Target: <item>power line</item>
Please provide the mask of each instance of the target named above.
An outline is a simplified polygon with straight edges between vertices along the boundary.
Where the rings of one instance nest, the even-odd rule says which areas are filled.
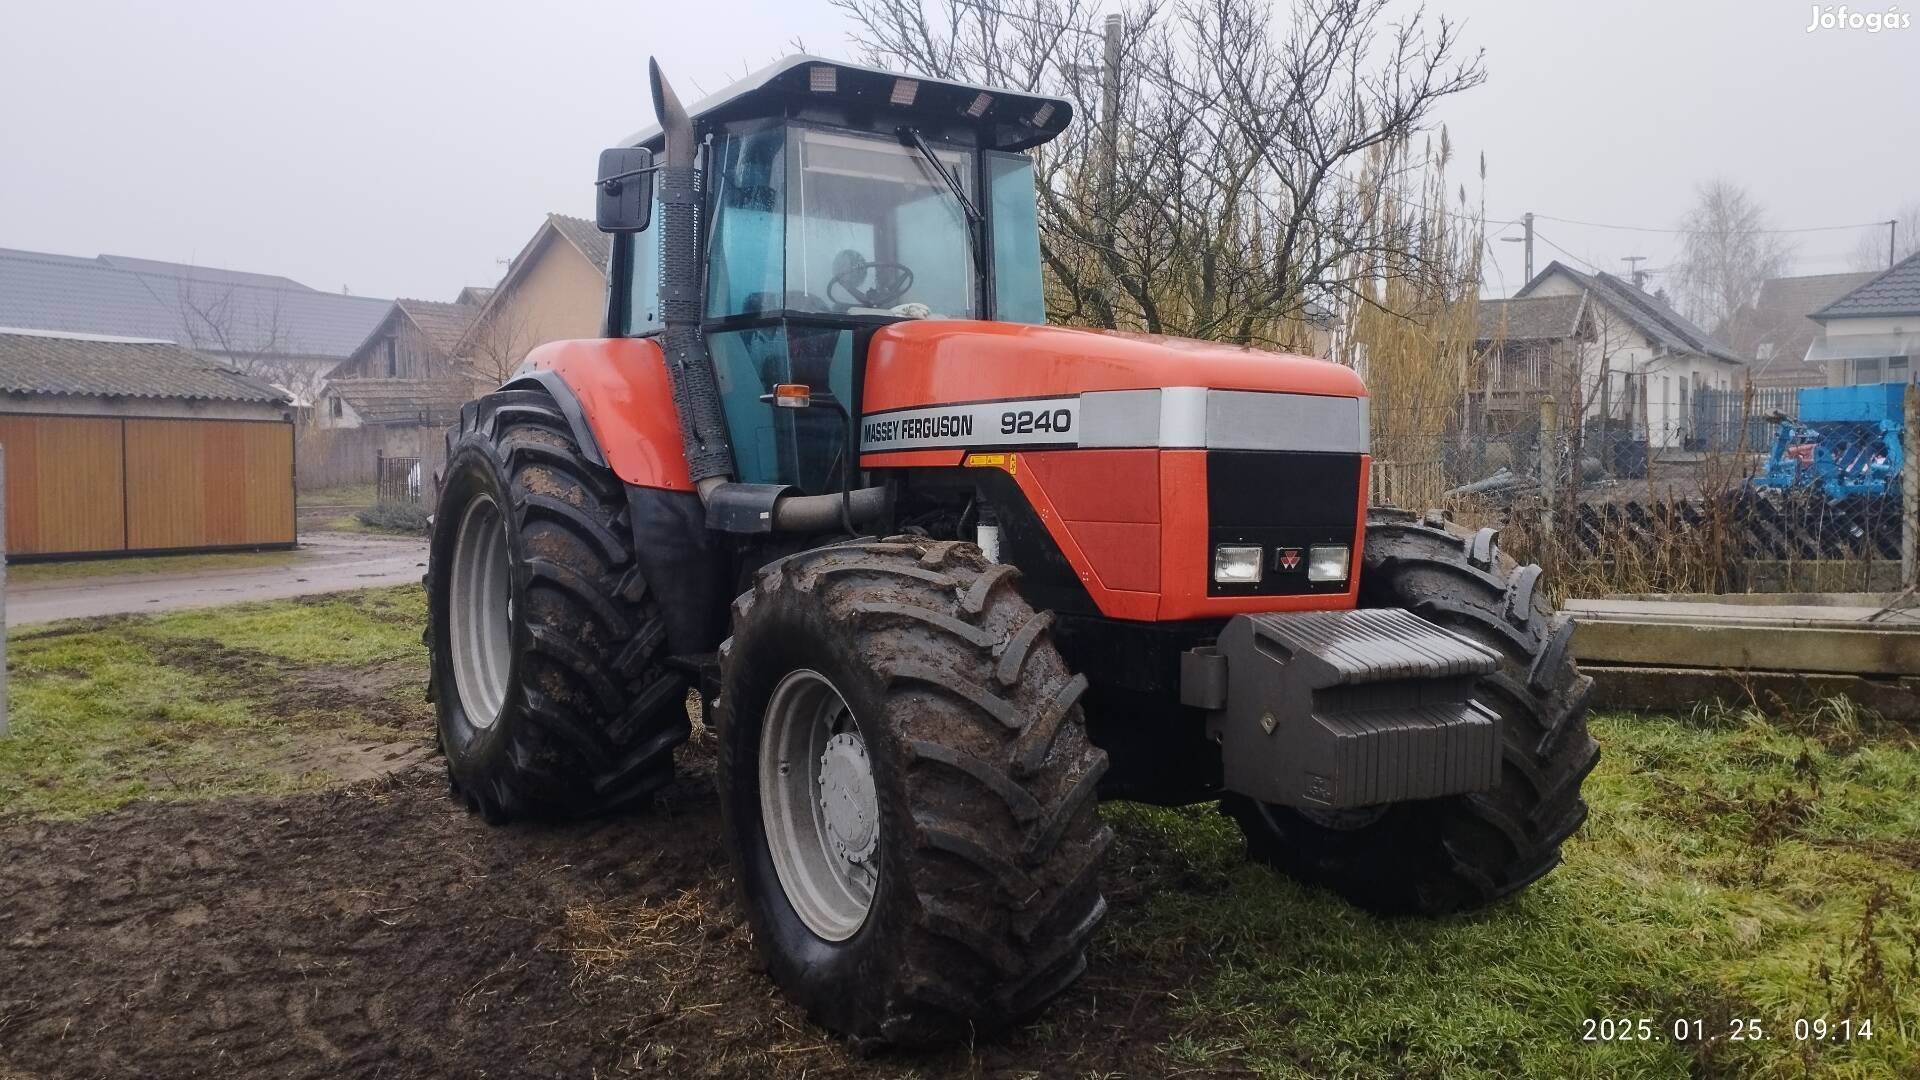
[[[1596,273],[1604,273],[1600,267],[1578,255],[1573,253],[1545,236],[1536,228],[1534,234],[1535,238],[1545,243],[1556,250],[1586,267]]]
[[[1535,218],[1578,226],[1670,235],[1695,235],[1707,230],[1665,228],[1592,222],[1563,218],[1537,212]],[[1850,230],[1884,226],[1889,222],[1882,220],[1878,221],[1839,225],[1830,225],[1784,228],[1769,228],[1750,230],[1757,233],[1778,234]]]

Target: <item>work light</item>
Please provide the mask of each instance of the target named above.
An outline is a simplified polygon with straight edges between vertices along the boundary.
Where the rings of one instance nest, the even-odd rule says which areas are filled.
[[[1216,583],[1227,584],[1254,584],[1262,580],[1264,548],[1256,545],[1220,545],[1214,549],[1213,578]]]
[[[1346,545],[1321,545],[1310,547],[1308,555],[1308,580],[1312,582],[1335,582],[1347,580],[1351,550]]]

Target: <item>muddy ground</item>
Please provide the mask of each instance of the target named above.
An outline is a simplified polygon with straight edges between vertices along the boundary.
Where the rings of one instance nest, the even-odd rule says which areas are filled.
[[[1178,970],[1129,973],[1123,957],[1111,957],[1053,1009],[1046,1027],[932,1055],[863,1055],[804,1021],[756,967],[748,935],[731,901],[706,748],[696,742],[679,782],[648,812],[569,825],[489,827],[448,801],[437,762],[416,762],[380,779],[310,795],[135,807],[87,820],[0,825],[0,1077],[131,1076],[880,1076],[1153,1074],[1152,1045],[1176,1034],[1170,994],[1189,974]],[[1108,884],[1117,925],[1133,902],[1124,868]]]

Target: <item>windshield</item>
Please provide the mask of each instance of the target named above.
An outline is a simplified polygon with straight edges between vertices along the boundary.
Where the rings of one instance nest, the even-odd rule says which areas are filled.
[[[885,138],[795,127],[791,131],[793,162],[787,245],[787,285],[790,307],[851,313],[963,318],[977,315],[976,276],[965,207],[918,149]],[[974,171],[968,151],[936,146],[930,148],[972,199]]]

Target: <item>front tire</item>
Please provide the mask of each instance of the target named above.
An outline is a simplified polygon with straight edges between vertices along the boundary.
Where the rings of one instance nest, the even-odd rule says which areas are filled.
[[[449,437],[449,457],[434,520],[427,579],[431,693],[453,792],[492,823],[527,816],[571,816],[629,805],[644,799],[673,778],[672,750],[688,737],[684,679],[665,666],[665,634],[658,606],[634,560],[625,490],[609,471],[586,462],[553,398],[541,391],[503,391],[465,407],[460,425]]]
[[[1598,748],[1586,731],[1586,706],[1592,679],[1579,673],[1568,650],[1574,626],[1566,616],[1551,614],[1538,588],[1539,566],[1520,567],[1497,551],[1493,530],[1467,531],[1431,515],[1424,521],[1402,511],[1374,511],[1369,520],[1360,590],[1360,607],[1400,607],[1496,651],[1501,665],[1478,682],[1474,697],[1500,715],[1504,755],[1500,781],[1492,791],[1320,815],[1231,795],[1221,807],[1241,825],[1250,856],[1300,880],[1330,889],[1357,906],[1382,914],[1437,915],[1482,907],[1523,889],[1559,864],[1561,845],[1587,817],[1580,786],[1598,760]]]
[[[856,1038],[912,1045],[964,1036],[1030,1015],[1083,972],[1087,943],[1106,910],[1096,877],[1112,833],[1097,820],[1096,788],[1106,757],[1087,741],[1078,700],[1087,683],[1067,670],[1047,635],[1050,616],[1033,612],[1013,588],[1014,568],[990,564],[972,546],[904,538],[814,549],[763,568],[734,607],[733,636],[722,647],[719,782],[725,826],[755,943],[776,982],[821,1025]]]

